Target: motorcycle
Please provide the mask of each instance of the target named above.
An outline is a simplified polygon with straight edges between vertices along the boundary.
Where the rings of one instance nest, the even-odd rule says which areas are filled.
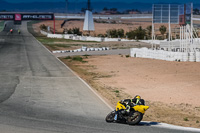
[[[10,31],[11,35],[13,33],[13,29],[11,29]]]
[[[114,118],[117,110],[118,112],[118,120],[115,122],[120,122],[129,124],[130,125],[136,125],[143,119],[143,115],[144,115],[146,110],[149,109],[149,106],[142,105],[138,105],[132,106],[131,107],[129,112],[126,111],[126,107],[119,101],[117,104],[116,109],[108,114],[106,117],[106,122],[110,123],[113,122],[114,122]]]

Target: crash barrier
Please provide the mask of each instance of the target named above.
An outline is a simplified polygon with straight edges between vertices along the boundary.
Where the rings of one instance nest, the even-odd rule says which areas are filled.
[[[86,41],[90,41],[105,42],[111,42],[122,41],[122,42],[124,41],[129,42],[127,41],[132,42],[130,41],[135,42],[136,40],[132,40],[126,39],[116,38],[100,37],[83,36],[79,36],[74,34],[54,34],[48,33],[45,31],[41,31],[43,30],[39,31],[42,32],[40,33],[50,38],[59,38],[70,39],[75,40]],[[164,42],[164,43],[168,41],[166,40],[152,40],[154,41],[150,40],[138,40],[136,41],[138,41],[146,43],[160,44]]]
[[[48,33],[44,31],[41,30],[40,32],[42,32],[40,33],[50,38],[58,38],[69,39],[74,40],[87,41],[91,41],[104,42],[119,41],[134,41],[136,40],[132,40],[117,38],[109,38],[105,37],[107,38],[102,37],[98,37],[84,36],[80,36],[73,34],[54,34]]]
[[[186,62],[184,61],[196,62],[200,62],[200,51],[198,50],[195,52],[176,52],[170,51],[158,50],[154,50],[146,48],[131,48],[130,51],[130,56],[133,57],[148,58],[152,59],[156,59],[170,61],[181,61]]]
[[[132,40],[117,38],[100,37],[83,36],[79,36],[74,34],[54,34],[46,32],[47,31],[40,30],[40,33],[50,38],[61,38],[75,40],[85,41],[89,41],[106,42],[110,42],[114,41],[112,42],[120,41],[124,41],[128,42],[126,41],[132,42],[130,41],[134,42],[137,41],[147,43],[153,44],[157,44],[160,45],[161,48],[168,48],[169,46],[169,44],[167,40],[166,39],[164,40]],[[180,44],[180,40],[178,39],[174,40],[173,40],[169,43],[171,43],[170,46],[175,48],[179,46]],[[199,40],[200,42],[200,39]]]
[[[200,62],[200,52],[196,52],[196,62]]]
[[[40,30],[40,33],[46,36],[48,35],[48,33],[42,30]]]
[[[60,50],[52,51],[52,53],[63,53],[74,52],[78,52],[91,51],[98,51],[111,50],[107,47],[97,48],[92,48],[82,47],[82,48],[74,50]]]

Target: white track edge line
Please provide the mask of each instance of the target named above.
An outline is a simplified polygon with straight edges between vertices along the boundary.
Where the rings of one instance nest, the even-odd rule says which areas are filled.
[[[200,129],[198,128],[188,127],[178,126],[170,124],[164,123],[159,123],[159,121],[157,125],[150,125],[153,127],[165,128],[170,129],[176,130],[189,131],[196,132],[200,132]],[[148,121],[141,121],[147,123],[148,124],[152,123]]]

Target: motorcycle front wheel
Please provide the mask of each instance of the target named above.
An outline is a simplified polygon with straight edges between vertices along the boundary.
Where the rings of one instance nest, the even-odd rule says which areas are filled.
[[[114,120],[115,115],[115,111],[110,112],[108,115],[107,115],[105,120],[107,121],[105,122],[113,122]]]
[[[127,123],[130,125],[135,125],[139,123],[142,119],[143,118],[143,114],[139,112],[131,112],[129,118],[128,116]]]

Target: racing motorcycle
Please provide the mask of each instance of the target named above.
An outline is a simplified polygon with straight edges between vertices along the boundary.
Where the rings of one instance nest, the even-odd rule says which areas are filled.
[[[115,122],[120,122],[129,124],[130,125],[135,125],[139,123],[143,118],[143,116],[145,113],[145,112],[149,107],[150,106],[140,105],[131,106],[131,107],[129,112],[126,111],[126,107],[120,102],[122,101],[119,101],[116,106],[116,109],[108,114],[106,117],[106,122],[114,122],[115,112],[118,111],[118,120]]]
[[[13,29],[10,29],[10,33],[12,34],[13,33]]]

